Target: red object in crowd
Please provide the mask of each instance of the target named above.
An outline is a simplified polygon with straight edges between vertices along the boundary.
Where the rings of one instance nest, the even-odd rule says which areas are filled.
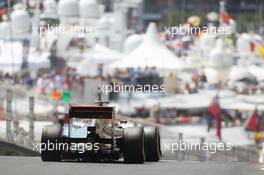
[[[232,19],[230,15],[226,12],[225,12],[221,14],[221,16],[223,20],[224,23],[229,24],[229,21]]]
[[[67,115],[65,115],[63,120],[64,124],[68,124],[69,122],[69,116]]]
[[[3,9],[0,9],[0,16],[6,15],[7,14],[7,10],[5,8],[1,8]]]
[[[160,121],[160,118],[158,116],[156,119],[156,123],[158,124],[162,123]]]
[[[4,107],[0,106],[0,120],[4,120],[5,118],[5,111]]]
[[[215,99],[213,103],[211,104],[210,109],[211,115],[214,117],[216,126],[216,134],[219,139],[222,140],[221,131],[222,126],[221,125],[221,119],[220,108],[218,100],[218,97],[215,97]]]
[[[192,119],[191,118],[186,116],[187,117],[180,117],[178,121],[179,124],[191,124],[192,123]]]
[[[247,125],[247,128],[245,129],[254,131],[259,132],[260,130],[260,128],[259,115],[257,110],[256,109],[250,118],[249,121]]]
[[[67,91],[68,90],[72,90],[72,82],[70,78],[68,77],[66,77],[65,82]]]
[[[192,76],[192,80],[195,84],[196,83],[198,82],[200,78],[198,74],[193,74]]]
[[[164,32],[160,32],[159,35],[160,40],[162,41],[166,40],[166,36]]]
[[[40,3],[39,5],[39,9],[42,13],[44,11],[44,7],[43,3]]]
[[[251,52],[255,52],[256,48],[256,44],[254,42],[250,42],[250,44]]]

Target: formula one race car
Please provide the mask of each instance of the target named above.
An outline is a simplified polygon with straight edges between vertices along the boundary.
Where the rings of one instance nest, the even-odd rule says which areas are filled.
[[[125,163],[144,163],[144,161],[159,161],[161,153],[160,146],[160,138],[158,128],[153,126],[137,127],[132,123],[128,121],[115,121],[115,112],[114,107],[98,106],[70,106],[69,111],[68,118],[64,120],[64,124],[47,126],[43,128],[41,142],[41,157],[43,161],[65,161],[69,160],[80,161],[94,161],[98,162],[105,161],[115,161],[123,158]]]

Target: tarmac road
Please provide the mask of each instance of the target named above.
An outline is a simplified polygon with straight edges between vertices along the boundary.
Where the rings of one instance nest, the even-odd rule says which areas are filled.
[[[113,163],[90,163],[68,162],[42,162],[40,157],[22,157],[2,156],[0,159],[0,174],[5,175],[63,175],[75,175],[79,174],[94,175],[100,175],[104,174],[111,175],[130,175],[134,174],[139,175],[195,175],[263,175],[264,171],[261,170],[261,164],[234,163],[226,162],[228,163],[218,162],[189,162],[171,161],[163,160],[159,162],[155,163],[146,163],[142,165],[133,164]]]

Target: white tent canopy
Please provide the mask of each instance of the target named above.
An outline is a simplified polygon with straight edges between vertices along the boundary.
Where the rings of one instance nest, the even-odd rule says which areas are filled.
[[[251,65],[248,69],[249,73],[250,73],[254,76],[255,76],[258,82],[264,81],[264,71],[263,67],[258,66],[254,65]]]
[[[145,66],[151,67],[155,66],[157,69],[164,70],[173,70],[180,69],[184,68],[185,64],[180,60],[161,43],[159,39],[157,29],[155,24],[154,23],[150,23],[147,30],[146,34],[141,44],[130,53],[123,59],[122,60],[117,62],[110,65],[110,69],[121,68],[119,69],[131,67],[135,68],[140,67],[147,67]]]
[[[134,34],[129,36],[128,36],[126,40],[125,39],[124,47],[124,51],[125,53],[129,53],[133,51],[136,47],[137,49],[138,44],[139,46],[142,41],[144,37],[142,36],[144,35]]]
[[[74,67],[76,68],[78,73],[82,75],[88,75],[93,76],[97,75],[97,65],[100,64],[107,65],[119,60],[124,56],[122,54],[118,52],[108,48],[100,44],[96,44],[93,48],[88,50],[84,53],[83,54],[84,59],[80,62],[71,62],[67,63],[72,67]]]
[[[93,48],[93,49],[89,51],[89,50],[84,53],[83,55],[86,61],[89,61],[94,64],[107,64],[112,63],[121,59],[123,56],[122,54],[116,51],[106,47],[102,45],[97,43]]]
[[[231,69],[229,76],[229,80],[232,81],[236,81],[240,80],[244,78],[248,78],[251,79],[255,77],[248,71],[248,67],[244,66],[233,66]]]
[[[225,44],[224,38],[221,37],[216,40],[216,42],[215,46],[212,50],[209,55],[209,59],[207,61],[207,66],[212,68],[215,69],[222,70],[220,69],[225,69],[229,68],[232,64],[232,52],[227,44],[226,42]]]
[[[229,78],[232,81],[237,81],[244,78],[253,79],[253,80],[255,79],[259,82],[263,81],[264,79],[264,71],[263,67],[255,65],[247,66],[240,65],[238,66],[233,66],[230,73]]]

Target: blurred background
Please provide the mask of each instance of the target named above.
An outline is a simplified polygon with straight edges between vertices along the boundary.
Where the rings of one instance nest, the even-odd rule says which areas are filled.
[[[189,160],[210,160],[256,162],[264,162],[263,134],[264,121],[264,0],[226,0],[221,1],[199,0],[54,0],[0,0],[0,129],[0,153],[4,155],[32,155],[32,143],[40,141],[42,127],[48,124],[62,122],[67,113],[69,104],[92,104],[98,97],[98,85],[125,85],[158,86],[154,92],[149,89],[145,92],[130,92],[129,87],[119,92],[102,93],[104,99],[110,101],[110,105],[116,106],[117,120],[127,119],[139,125],[157,125],[160,129],[164,159]],[[164,148],[164,144],[179,142],[180,140],[189,143],[229,143],[233,150],[214,153],[204,151],[177,151],[172,153]],[[180,26],[189,31],[193,31],[193,27],[201,30],[194,32],[178,33],[174,30]],[[212,34],[203,30],[206,29],[227,29],[231,32],[222,33],[219,31]]]

